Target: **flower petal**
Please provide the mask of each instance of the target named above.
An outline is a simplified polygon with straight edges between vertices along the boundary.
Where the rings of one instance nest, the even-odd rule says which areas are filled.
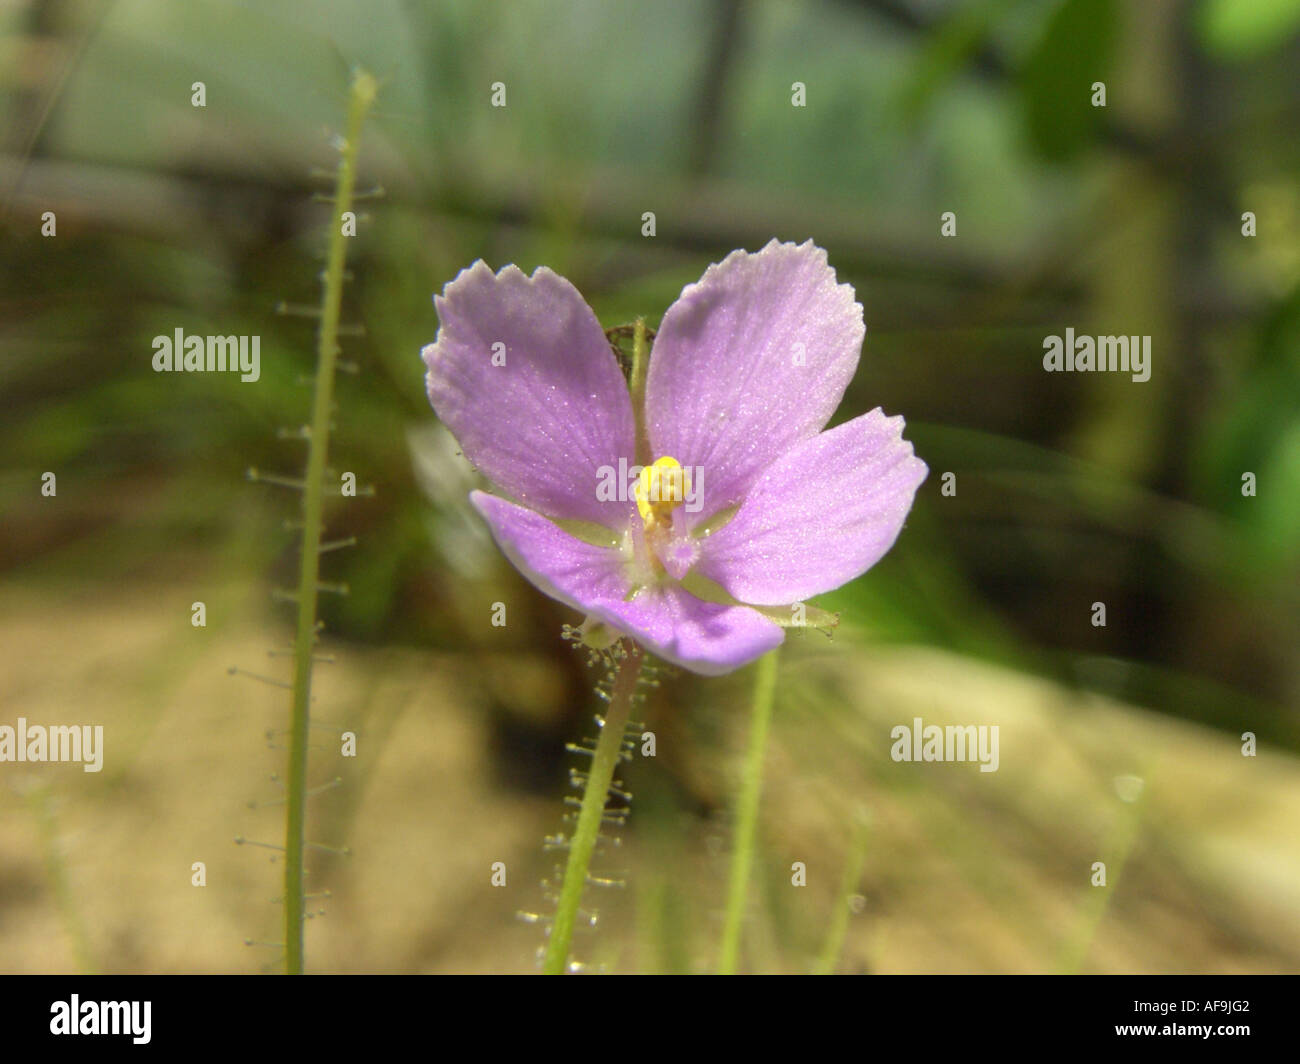
[[[837,283],[824,251],[809,241],[800,245],[771,241],[760,253],[732,252],[722,263],[709,266],[698,283],[687,286],[665,315],[653,345],[647,381],[647,429],[655,456],[671,455],[683,465],[704,471],[702,509],[693,515],[693,525],[742,500],[756,477],[791,446],[820,432],[836,409],[857,366],[865,331],[861,307],[849,285]]]
[[[551,516],[597,521],[613,527],[625,527],[632,503],[598,500],[599,469],[634,455],[635,428],[627,385],[597,319],[572,284],[544,266],[529,277],[512,265],[495,274],[480,260],[462,272],[434,299],[440,322],[437,340],[421,352],[428,368],[426,387],[435,412],[457,439],[466,458],[492,482],[520,502]],[[494,343],[496,355],[504,354],[504,365],[494,364]]]
[[[702,542],[702,558],[696,569],[741,601],[762,605],[790,604],[840,586],[873,566],[894,543],[928,469],[902,437],[903,417],[886,417],[879,408],[796,445],[761,476],[732,520]]]
[[[745,664],[781,643],[785,636],[780,627],[751,608],[704,602],[671,583],[647,587],[629,601],[632,585],[626,560],[617,549],[593,545],[575,538],[538,513],[483,492],[473,492],[470,499],[488,523],[498,544],[513,564],[541,591],[618,629],[664,659],[705,676],[721,674]]]
[[[780,626],[757,611],[744,606],[725,605],[700,600],[673,582],[647,587],[632,601],[606,604],[594,612],[609,624],[631,636],[661,658],[701,675],[719,675],[743,666],[782,643],[785,634]]]

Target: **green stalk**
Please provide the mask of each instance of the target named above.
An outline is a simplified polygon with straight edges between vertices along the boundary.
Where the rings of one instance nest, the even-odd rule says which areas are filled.
[[[1102,921],[1107,912],[1120,883],[1121,877],[1140,834],[1143,801],[1150,784],[1149,776],[1144,774],[1145,784],[1141,795],[1133,803],[1124,803],[1119,817],[1102,852],[1106,855],[1107,885],[1103,888],[1090,886],[1082,904],[1078,927],[1075,932],[1062,948],[1056,970],[1059,975],[1078,975],[1082,971]]]
[[[75,966],[80,974],[93,975],[98,973],[93,961],[85,924],[76,903],[66,865],[61,850],[52,796],[48,783],[38,783],[26,792],[25,797],[37,819],[38,831],[45,858],[46,871],[52,890],[55,905],[70,939]]]
[[[601,728],[584,791],[576,827],[571,840],[562,888],[544,959],[543,970],[545,974],[564,974],[567,970],[571,941],[592,855],[600,830],[608,793],[619,760],[623,740],[644,655],[640,647],[629,641],[627,654],[617,668],[608,708]]]
[[[303,498],[303,531],[297,599],[297,616],[286,794],[287,802],[284,888],[286,973],[304,973],[304,860],[309,716],[324,492],[323,482],[329,442],[332,400],[347,237],[343,236],[342,214],[352,209],[361,126],[377,92],[377,84],[371,75],[358,71],[354,76],[350,93],[346,138],[341,147],[321,308],[313,411]]]
[[[847,934],[851,909],[851,900],[855,892],[865,866],[868,849],[869,831],[869,820],[865,814],[860,814],[858,819],[832,917],[821,953],[813,970],[814,975],[829,975],[833,973],[840,957]]]
[[[757,664],[750,737],[736,816],[736,835],[732,857],[728,898],[718,970],[719,974],[730,975],[736,973],[743,917],[746,906],[749,873],[753,862],[762,779],[767,741],[774,701],[778,653],[772,651],[762,657]]]

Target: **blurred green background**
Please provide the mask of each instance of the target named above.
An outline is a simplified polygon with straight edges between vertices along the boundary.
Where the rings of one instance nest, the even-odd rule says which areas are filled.
[[[275,966],[274,932],[279,871],[233,837],[273,840],[287,693],[228,670],[284,679],[291,615],[271,594],[293,580],[295,493],[246,480],[247,468],[300,475],[314,357],[312,319],[276,310],[316,303],[334,150],[354,65],[383,81],[360,155],[365,210],[349,250],[344,357],[331,462],[375,491],[334,508],[327,535],[359,542],[324,558],[323,575],[351,589],[321,604],[332,662],[318,668],[313,779],[343,781],[314,800],[312,836],[350,850],[314,862],[324,915],[308,930],[308,967],[328,971],[530,971],[541,933],[515,912],[545,912],[543,835],[559,831],[569,742],[590,730],[594,676],[558,633],[578,617],[534,591],[500,557],[464,498],[476,480],[427,406],[419,351],[438,330],[430,296],[472,261],[551,267],[575,282],[607,326],[660,315],[708,263],[775,238],[819,243],[866,310],[865,354],[837,421],[883,405],[932,469],[898,545],[873,571],[819,603],[843,614],[836,635],[792,634],[783,661],[746,968],[760,971],[1003,971],[1300,971],[1300,160],[1300,3],[1295,0],[788,0],[317,2],[19,0],[0,9],[0,508],[0,722],[104,723],[106,770],[0,764],[0,971],[254,971]],[[630,769],[634,812],[609,869],[624,876],[578,954],[608,971],[692,971],[712,964],[724,891],[728,820],[750,677],[705,680],[668,671],[645,710],[660,756]],[[891,762],[888,729],[915,717],[1002,727],[1001,770]],[[1070,327],[1080,333],[1152,335],[1152,379],[1043,372],[1042,339]],[[152,372],[151,337],[175,331],[261,335],[261,378]],[[336,757],[339,727],[361,737],[356,761]],[[789,885],[794,860],[809,864],[808,888]],[[1110,884],[1090,887],[1094,860],[1108,861]],[[511,869],[506,889],[488,884],[495,860]],[[207,628],[190,626],[191,602],[207,603]],[[494,601],[508,603],[508,626],[489,624]],[[1241,733],[1257,736],[1259,757],[1242,757]]]

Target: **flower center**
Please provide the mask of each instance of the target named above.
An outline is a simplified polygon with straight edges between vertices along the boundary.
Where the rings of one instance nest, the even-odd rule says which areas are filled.
[[[663,456],[641,470],[634,491],[637,507],[647,532],[671,528],[672,520],[671,511],[683,502],[690,491],[690,481],[687,473],[676,459],[670,456]]]

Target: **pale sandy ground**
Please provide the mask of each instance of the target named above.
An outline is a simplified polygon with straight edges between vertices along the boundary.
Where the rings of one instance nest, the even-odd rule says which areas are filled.
[[[1235,738],[936,651],[894,648],[850,655],[847,645],[809,636],[786,652],[764,802],[764,842],[746,941],[750,970],[807,972],[822,949],[859,811],[870,816],[866,858],[836,970],[850,972],[1298,972],[1300,964],[1300,762],[1265,750],[1245,759]],[[283,751],[268,748],[266,730],[284,727],[288,692],[226,673],[231,664],[283,676],[288,666],[265,651],[287,632],[252,584],[208,591],[209,628],[188,625],[190,592],[133,582],[61,593],[11,580],[0,604],[0,723],[102,723],[106,730],[106,769],[96,776],[73,766],[0,764],[0,971],[257,972],[271,967],[277,951],[243,942],[277,939],[279,868],[272,851],[234,845],[236,835],[278,843],[281,808],[248,804],[275,800]],[[308,927],[309,967],[322,972],[529,972],[541,934],[515,914],[543,907],[539,882],[552,863],[540,841],[559,827],[561,786],[549,797],[511,792],[488,762],[487,696],[535,707],[553,694],[539,662],[344,646],[318,672],[318,718],[357,729],[360,757],[340,759],[335,732],[321,727],[311,778],[345,782],[315,799],[312,837],[351,848],[351,856],[312,855],[314,888],[331,892]],[[612,972],[710,966],[725,888],[727,827],[719,818],[680,813],[656,819],[637,803],[616,860],[629,885],[600,899],[601,927],[580,937],[579,956]],[[704,808],[728,801],[743,731],[743,677],[709,686],[686,708],[652,703],[647,712],[679,788]],[[899,765],[889,760],[889,728],[919,715],[929,723],[998,723],[1001,769],[982,775],[970,764]],[[1137,802],[1121,801],[1115,779],[1130,774],[1146,781]],[[1094,860],[1109,862],[1110,886],[1088,885]],[[507,886],[490,886],[492,862],[506,862]],[[207,886],[191,886],[192,862],[205,861]],[[790,885],[793,862],[807,865],[807,887]]]

